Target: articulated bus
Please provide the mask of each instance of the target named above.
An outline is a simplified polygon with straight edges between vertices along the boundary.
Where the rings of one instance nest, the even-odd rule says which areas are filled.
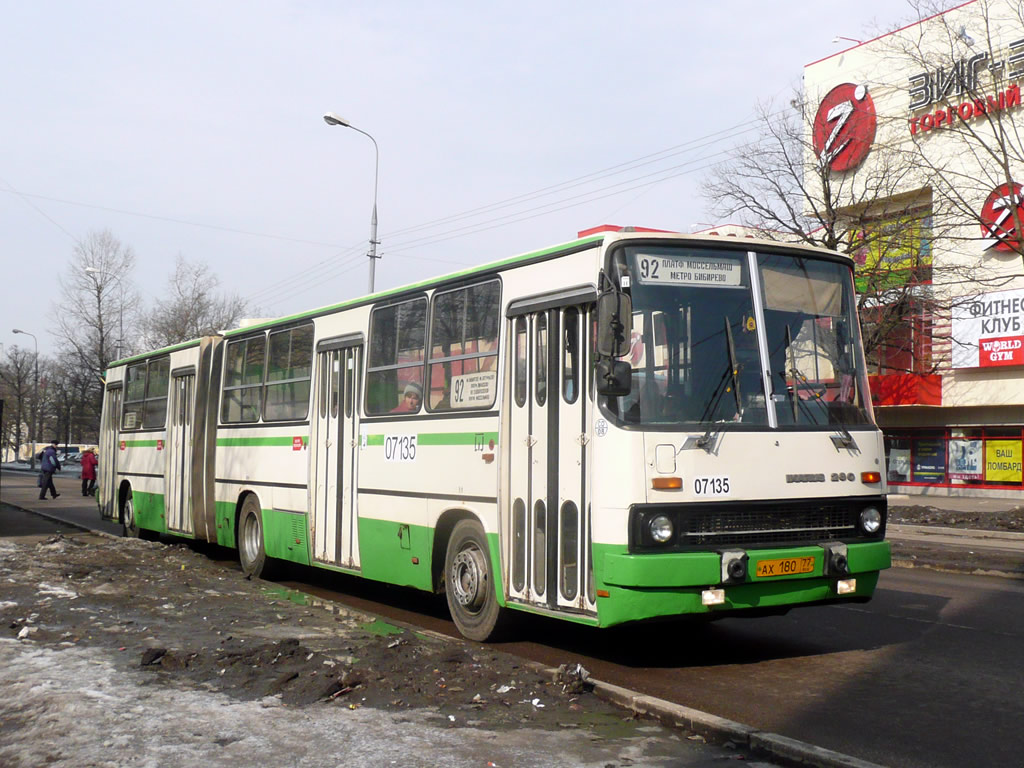
[[[468,638],[487,641],[519,610],[601,627],[688,615],[713,618],[781,613],[795,606],[868,600],[889,560],[882,436],[873,419],[857,316],[851,259],[833,252],[766,241],[607,229],[564,244],[393,290],[120,360],[108,369],[101,434],[101,514],[133,536],[174,535],[236,548],[244,574],[256,578],[283,560],[446,595],[456,626]]]

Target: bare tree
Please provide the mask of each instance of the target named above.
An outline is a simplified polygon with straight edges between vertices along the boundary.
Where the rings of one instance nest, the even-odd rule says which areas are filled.
[[[74,247],[71,268],[60,277],[61,303],[54,310],[56,326],[54,333],[61,351],[62,371],[74,370],[73,378],[86,388],[76,409],[80,418],[98,426],[102,403],[102,378],[110,362],[130,353],[138,298],[131,280],[135,257],[131,248],[123,244],[108,230],[90,233]]]
[[[148,348],[158,348],[168,346],[235,327],[248,310],[248,302],[239,296],[219,293],[220,281],[205,263],[190,263],[180,255],[176,259],[175,272],[169,277],[166,294],[169,298],[156,300],[152,311],[145,314],[141,321],[143,340]]]
[[[57,335],[62,350],[74,356],[80,365],[100,376],[113,360],[127,355],[131,348],[131,331],[138,298],[131,280],[136,258],[131,248],[122,244],[109,230],[90,233],[74,247],[70,271],[59,279],[62,299],[59,311],[55,311],[58,326]]]
[[[5,416],[5,428],[8,432],[3,437],[4,444],[12,447],[17,457],[23,441],[27,438],[30,431],[31,404],[35,396],[34,375],[35,353],[14,345],[7,350],[6,358],[0,365],[0,390],[7,405]]]

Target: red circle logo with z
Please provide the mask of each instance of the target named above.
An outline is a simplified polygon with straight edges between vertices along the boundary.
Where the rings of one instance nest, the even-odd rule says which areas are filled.
[[[1003,184],[991,192],[980,212],[981,228],[985,250],[994,250],[1000,252],[1019,252],[1022,247],[1022,236],[1017,230],[1017,221],[1024,221],[1024,195],[1020,184],[1015,182],[1011,185]]]
[[[865,159],[874,141],[877,123],[875,106],[866,86],[844,83],[833,88],[821,102],[814,119],[812,137],[814,151],[821,164],[833,172],[843,172],[856,167]]]

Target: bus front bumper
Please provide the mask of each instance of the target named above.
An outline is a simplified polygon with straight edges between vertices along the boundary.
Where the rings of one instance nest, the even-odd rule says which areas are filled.
[[[850,543],[843,548],[847,563],[842,574],[829,565],[831,554],[826,545],[745,551],[746,574],[740,579],[728,579],[721,552],[699,552],[652,554],[630,554],[622,551],[608,552],[598,561],[598,623],[604,627],[631,621],[688,614],[741,614],[839,600],[864,601],[872,596],[880,571],[891,566],[890,544],[886,541]],[[707,605],[707,590],[715,590],[718,602]]]

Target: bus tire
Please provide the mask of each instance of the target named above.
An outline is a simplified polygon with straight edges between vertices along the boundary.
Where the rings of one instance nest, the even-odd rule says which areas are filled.
[[[480,524],[474,520],[461,520],[455,526],[449,539],[445,561],[445,591],[450,613],[460,633],[469,639],[481,642],[496,639],[505,621],[506,611],[498,603],[486,534]]]
[[[125,494],[121,510],[121,516],[123,528],[123,536],[129,538],[141,538],[141,530],[138,525],[134,512],[134,508],[132,492],[129,488]]]
[[[247,579],[268,578],[271,570],[265,548],[261,508],[257,497],[253,494],[248,494],[244,500],[239,515],[237,533],[237,544],[241,569]]]
[[[159,539],[159,533],[154,531],[142,528],[138,524],[135,514],[132,490],[129,488],[126,493],[121,512],[121,516],[123,528],[123,536],[129,538],[137,538],[149,541],[155,541]]]

